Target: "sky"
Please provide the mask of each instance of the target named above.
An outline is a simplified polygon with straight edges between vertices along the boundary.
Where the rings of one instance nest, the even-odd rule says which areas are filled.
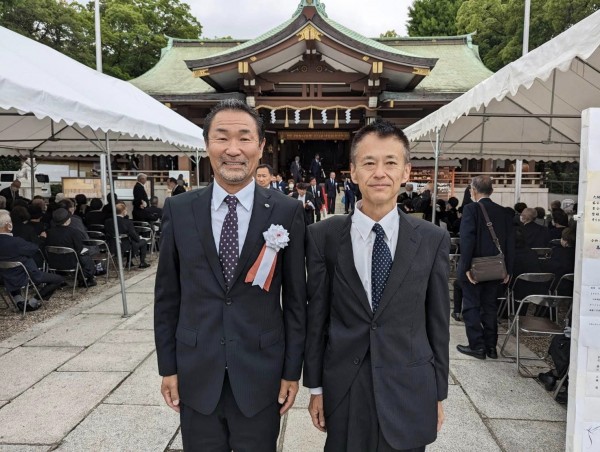
[[[190,5],[192,12],[203,26],[202,37],[211,38],[228,36],[241,39],[252,39],[291,18],[301,0],[182,0]],[[408,7],[412,4],[412,0],[323,0],[329,18],[368,37],[376,37],[389,30],[394,30],[400,35],[406,35],[406,24],[408,13]]]

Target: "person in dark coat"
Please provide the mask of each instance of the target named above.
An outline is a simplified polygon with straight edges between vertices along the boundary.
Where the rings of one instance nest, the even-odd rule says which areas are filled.
[[[336,180],[336,176],[335,172],[331,172],[329,178],[325,182],[325,186],[327,197],[327,206],[328,214],[335,214],[336,197],[340,190]]]
[[[314,214],[316,206],[315,205],[316,203],[311,191],[308,191],[308,184],[301,182],[297,184],[297,191],[292,194],[292,198],[299,200],[303,204],[305,216],[305,221],[306,225],[314,223]]]
[[[544,272],[554,273],[555,277],[555,281],[553,289],[556,288],[561,277],[569,273],[574,273],[576,249],[575,248],[576,232],[574,228],[569,227],[562,230],[561,243],[561,247],[554,247],[550,258],[542,262],[541,265]],[[573,288],[572,283],[561,287],[561,291],[560,295],[572,296],[573,292]]]
[[[53,213],[53,218],[54,226],[47,231],[46,246],[55,246],[72,248],[77,254],[88,287],[97,285],[95,278],[96,268],[93,260],[89,254],[88,248],[84,246],[85,235],[80,230],[70,227],[71,221],[71,215],[67,209],[61,208],[56,209]],[[50,266],[56,268],[73,268],[75,264],[71,255],[59,255],[49,254],[48,259]]]
[[[106,214],[103,210],[103,201],[99,198],[93,198],[90,202],[89,208],[86,211],[84,219],[84,223],[88,228],[92,225],[104,225]]]
[[[324,201],[322,192],[321,187],[317,184],[317,178],[311,177],[310,182],[308,189],[314,199],[315,208],[314,210],[317,223],[321,220],[321,210],[323,206]]]
[[[167,182],[169,190],[170,190],[171,196],[175,196],[179,194],[185,193],[186,191],[183,185],[179,185],[176,178],[170,177]]]
[[[7,210],[0,210],[0,261],[4,261],[13,262],[17,261],[23,263],[39,291],[42,298],[46,300],[50,298],[54,291],[60,287],[64,280],[61,276],[40,271],[33,258],[40,253],[38,246],[21,238],[12,235],[13,227],[12,221]],[[4,284],[15,300],[20,310],[24,308],[25,299],[20,295],[20,289],[27,284],[27,278],[25,273],[19,268],[12,269],[0,270],[0,276]],[[29,299],[27,310],[34,310],[38,308],[41,300]],[[35,293],[33,291],[32,298]]]
[[[151,266],[146,262],[147,242],[138,235],[132,222],[127,217],[127,206],[123,203],[116,204],[117,220],[119,236],[123,234],[127,234],[128,240],[121,240],[121,250],[125,252],[132,251],[132,257],[139,255],[140,259],[139,268],[143,269]],[[108,218],[105,223],[105,228],[106,234],[110,239],[109,244],[112,252],[116,252],[115,240],[116,236],[113,218]]]
[[[314,177],[319,183],[322,179],[324,174],[322,167],[322,165],[319,154],[315,154],[314,158],[311,162],[309,170],[310,174],[310,177]]]
[[[541,225],[535,222],[537,218],[537,212],[535,208],[525,208],[520,215],[520,219],[523,225],[521,226],[527,246],[531,248],[544,248],[549,246],[550,236],[548,228]]]
[[[300,157],[296,156],[293,162],[291,163],[290,168],[290,172],[292,176],[292,177],[296,183],[302,181],[302,173],[303,171],[300,162]]]
[[[0,196],[4,196],[6,200],[6,209],[10,211],[12,208],[14,201],[20,198],[19,191],[21,186],[21,182],[19,180],[15,179],[10,186],[5,188],[0,191]]]
[[[474,202],[464,206],[460,229],[460,243],[461,255],[457,274],[463,290],[463,304],[462,311],[469,345],[457,345],[458,352],[481,359],[489,358],[497,359],[496,347],[498,338],[497,309],[497,301],[498,285],[507,283],[513,268],[515,252],[514,228],[510,215],[505,208],[493,202],[490,198],[493,191],[493,181],[491,177],[482,175],[474,177],[471,184],[471,191]],[[508,274],[504,280],[478,282],[473,279],[470,271],[473,258],[499,255],[499,251],[486,224],[483,208],[486,209],[505,259],[506,269]]]
[[[347,214],[354,211],[356,199],[355,190],[355,184],[352,182],[350,177],[347,177],[344,182],[344,200],[345,214]]]
[[[137,181],[133,189],[133,216],[135,220],[136,215],[136,211],[142,210],[150,204],[148,195],[145,188],[145,185],[147,181],[147,175],[143,173],[139,173],[137,177]],[[149,221],[141,218],[137,221]]]

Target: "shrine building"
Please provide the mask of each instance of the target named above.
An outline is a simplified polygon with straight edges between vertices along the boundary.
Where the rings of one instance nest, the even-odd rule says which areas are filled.
[[[201,127],[208,111],[220,100],[230,98],[239,99],[256,108],[265,119],[267,142],[262,162],[270,164],[285,177],[289,174],[289,166],[295,156],[300,156],[302,166],[307,169],[315,153],[320,154],[325,172],[335,171],[339,174],[349,170],[350,144],[354,133],[361,127],[377,118],[384,118],[404,128],[433,112],[462,94],[492,74],[483,64],[471,36],[368,38],[332,20],[319,0],[302,0],[289,20],[251,40],[221,39],[205,39],[189,40],[170,38],[160,60],[151,70],[130,82]],[[165,161],[162,157],[145,157],[143,167],[154,170],[173,169],[195,169],[189,159],[181,157],[175,162],[176,168],[163,168]],[[210,165],[206,159],[201,159],[199,171],[200,181],[211,181]],[[432,158],[433,154],[412,156],[418,158]]]

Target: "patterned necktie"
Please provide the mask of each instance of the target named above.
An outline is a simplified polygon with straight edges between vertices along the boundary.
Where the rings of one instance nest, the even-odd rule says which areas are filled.
[[[373,248],[372,259],[371,277],[372,285],[372,308],[374,314],[378,307],[389,276],[393,261],[390,250],[384,239],[385,233],[381,225],[377,223],[372,227],[376,235]]]
[[[228,212],[224,220],[221,232],[219,246],[219,258],[227,288],[229,288],[235,273],[239,258],[239,247],[238,224],[238,219],[236,210],[238,199],[234,196],[229,195],[224,199],[228,206]]]

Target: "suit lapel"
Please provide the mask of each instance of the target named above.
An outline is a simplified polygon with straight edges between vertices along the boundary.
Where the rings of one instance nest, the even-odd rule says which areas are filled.
[[[276,203],[272,193],[267,190],[263,189],[257,185],[255,188],[254,200],[250,222],[245,241],[231,286],[233,286],[244,271],[250,257],[256,258],[265,242],[263,238],[262,233],[268,229],[269,225],[268,223]]]
[[[354,264],[354,257],[350,230],[352,225],[352,215],[348,215],[339,235],[340,244],[338,252],[337,264],[336,266],[339,271],[339,274],[344,280],[352,292],[371,318],[372,310],[370,306],[366,292]]]
[[[391,271],[378,308],[375,314],[374,319],[378,318],[389,303],[397,293],[415,258],[421,241],[421,236],[415,229],[408,216],[400,212],[399,229],[395,253]]]
[[[211,208],[213,185],[211,184],[205,189],[199,190],[197,198],[192,203],[192,208],[195,220],[197,231],[209,264],[217,280],[225,292],[226,288],[222,270],[213,236],[211,220],[212,220]]]

